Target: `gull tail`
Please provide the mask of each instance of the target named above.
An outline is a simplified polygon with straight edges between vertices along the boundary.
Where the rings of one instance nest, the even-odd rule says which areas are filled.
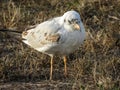
[[[13,37],[18,39],[22,39],[21,36],[22,31],[15,30],[9,29],[0,29],[0,38],[8,38]]]
[[[22,33],[22,31],[15,30],[9,29],[0,29],[0,32],[13,32],[18,33]]]
[[[22,31],[24,32],[21,31],[9,29],[0,29],[0,37],[1,41],[3,39],[16,39],[21,41],[29,45],[28,41],[27,40],[27,36],[29,32],[29,30],[27,31]]]
[[[25,39],[27,39],[27,37],[29,30],[27,31],[21,31],[9,29],[0,29],[0,36],[13,37],[20,38],[24,40]]]

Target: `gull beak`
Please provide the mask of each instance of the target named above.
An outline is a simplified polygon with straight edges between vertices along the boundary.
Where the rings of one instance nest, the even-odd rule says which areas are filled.
[[[80,30],[80,25],[76,23],[75,25],[74,23],[74,29],[76,30]]]

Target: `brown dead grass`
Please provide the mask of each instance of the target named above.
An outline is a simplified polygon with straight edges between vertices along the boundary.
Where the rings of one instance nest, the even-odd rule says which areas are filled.
[[[66,11],[73,9],[78,11],[81,15],[82,20],[84,24],[88,35],[83,45],[75,52],[71,54],[68,58],[68,77],[64,79],[63,70],[63,62],[61,57],[55,57],[53,77],[54,81],[50,82],[49,79],[49,68],[50,70],[49,60],[50,58],[46,55],[37,52],[21,42],[21,40],[13,36],[9,33],[0,32],[0,83],[1,81],[0,89],[11,90],[17,90],[21,89],[30,90],[40,90],[38,89],[49,90],[55,89],[62,90],[120,90],[120,27],[120,0],[88,0],[90,1],[84,0],[60,0],[62,1],[56,0],[39,0],[41,1],[33,0],[18,0],[17,2],[14,0],[6,1],[8,0],[4,0],[0,2],[0,28],[14,29],[22,31],[25,30],[25,27],[39,23],[48,19],[54,17],[61,15]]]

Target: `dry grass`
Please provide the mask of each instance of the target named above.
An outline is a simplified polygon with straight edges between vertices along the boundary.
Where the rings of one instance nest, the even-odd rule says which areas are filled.
[[[120,1],[118,0],[60,0],[39,0],[41,1],[33,0],[18,0],[18,3],[14,0],[2,0],[0,3],[0,28],[14,29],[22,31],[25,30],[25,27],[39,23],[53,17],[61,15],[66,11],[73,9],[81,13],[81,17],[86,29],[87,34],[87,38],[84,44],[75,52],[71,54],[68,58],[68,71],[69,73],[67,78],[64,78],[63,73],[63,62],[61,57],[55,57],[53,77],[54,81],[50,82],[49,79],[49,68],[50,70],[49,60],[50,58],[46,55],[44,55],[39,52],[37,52],[21,42],[20,40],[14,37],[7,33],[0,32],[0,81],[1,83],[0,88],[6,90],[19,90],[23,89],[28,90],[53,90],[51,89],[58,90],[120,90]]]

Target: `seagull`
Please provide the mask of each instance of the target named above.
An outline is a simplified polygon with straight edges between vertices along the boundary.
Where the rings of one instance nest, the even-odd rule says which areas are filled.
[[[62,16],[58,17],[56,17],[47,21],[45,21],[35,26],[34,28],[25,31],[24,30],[22,34],[23,42],[36,50],[42,53],[49,55],[51,57],[50,64],[51,64],[50,69],[50,80],[52,80],[53,64],[53,59],[55,55],[61,56],[63,57],[64,65],[64,75],[67,76],[67,64],[66,66],[67,59],[67,55],[68,55],[78,49],[81,44],[82,44],[85,39],[86,35],[85,33],[85,29],[81,20],[79,13],[73,10],[65,12]]]

